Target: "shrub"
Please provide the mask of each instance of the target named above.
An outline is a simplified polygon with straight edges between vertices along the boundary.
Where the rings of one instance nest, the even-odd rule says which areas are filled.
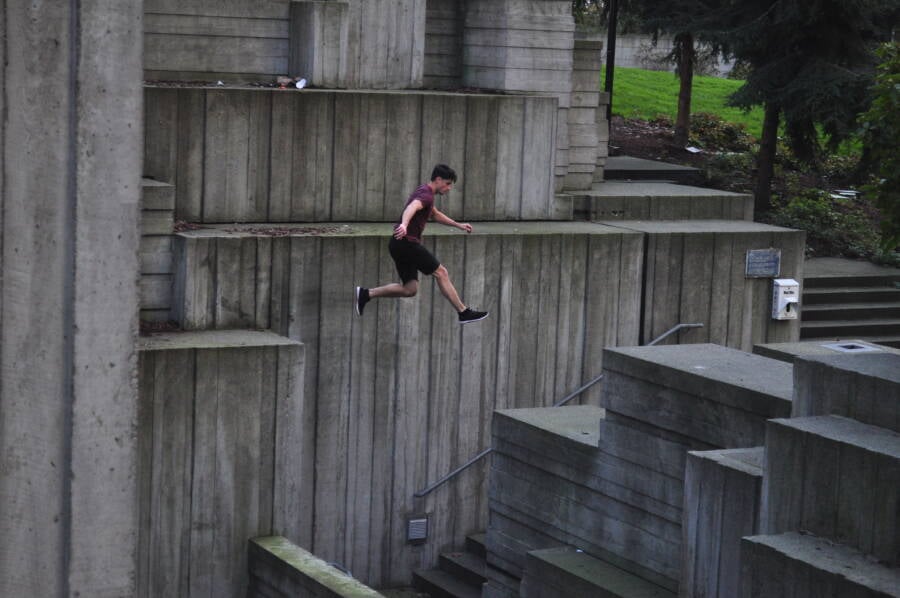
[[[700,147],[717,149],[732,152],[748,152],[755,144],[755,140],[746,130],[743,124],[735,124],[726,122],[718,115],[700,112],[691,116],[690,142]]]

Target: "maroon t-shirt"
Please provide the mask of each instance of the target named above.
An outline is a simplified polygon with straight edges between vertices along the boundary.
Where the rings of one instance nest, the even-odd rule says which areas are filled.
[[[411,219],[407,228],[407,233],[405,238],[411,242],[420,243],[427,221],[431,215],[434,201],[434,195],[432,190],[427,184],[423,184],[414,191],[409,197],[404,207],[404,211],[413,201],[418,200],[422,203],[423,208],[417,211]],[[400,224],[400,220],[395,224]]]

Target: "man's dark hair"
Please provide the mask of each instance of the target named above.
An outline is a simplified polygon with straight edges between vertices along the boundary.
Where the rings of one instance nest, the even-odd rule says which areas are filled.
[[[457,176],[454,170],[445,164],[438,164],[433,169],[430,180],[433,181],[439,177],[445,180],[449,180],[454,183],[457,181]]]

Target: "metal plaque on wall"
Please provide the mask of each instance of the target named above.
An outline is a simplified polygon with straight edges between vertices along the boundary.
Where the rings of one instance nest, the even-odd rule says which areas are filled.
[[[769,248],[767,249],[761,249],[747,250],[746,257],[745,277],[752,278],[777,278],[780,274],[781,249]]]

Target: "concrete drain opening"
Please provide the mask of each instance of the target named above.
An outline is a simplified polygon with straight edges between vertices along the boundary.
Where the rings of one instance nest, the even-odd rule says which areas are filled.
[[[843,353],[864,353],[883,352],[883,349],[869,345],[862,344],[857,342],[847,341],[849,342],[823,343],[821,346]]]
[[[407,542],[414,545],[421,544],[425,542],[427,538],[427,533],[428,521],[426,516],[416,516],[408,519],[407,526]]]

